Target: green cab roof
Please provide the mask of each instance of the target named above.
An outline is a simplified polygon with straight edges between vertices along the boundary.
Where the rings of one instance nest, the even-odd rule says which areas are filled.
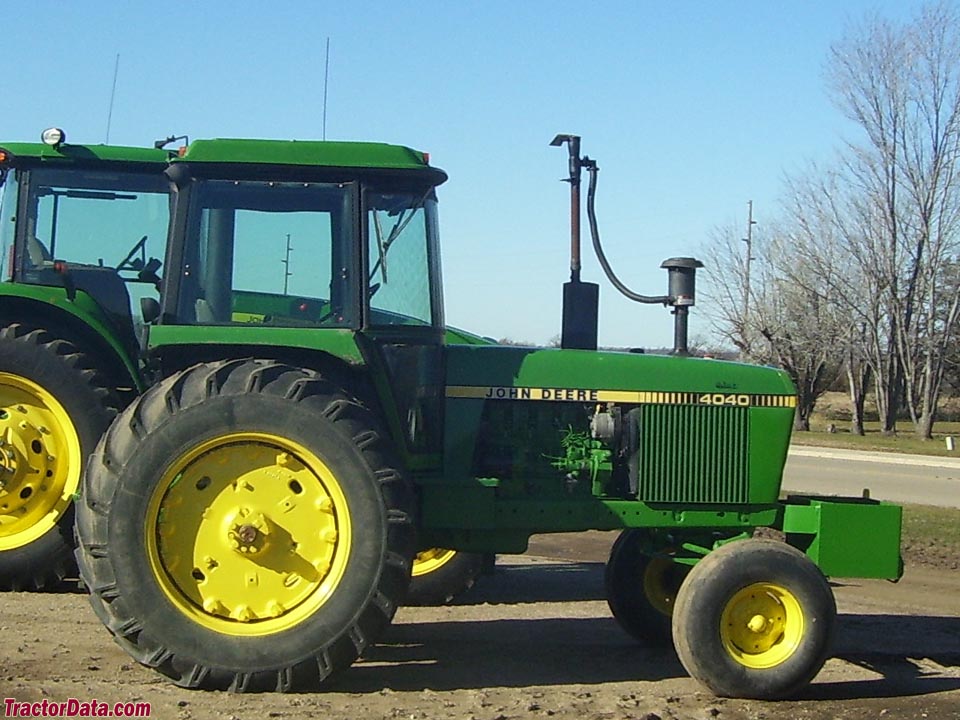
[[[210,139],[192,141],[184,153],[172,162],[269,165],[367,169],[426,172],[435,176],[435,181],[441,182],[447,178],[442,170],[430,166],[428,155],[404,146],[381,143],[358,142],[248,139]]]
[[[65,143],[56,148],[42,143],[13,142],[9,143],[0,142],[0,150],[7,152],[14,163],[19,159],[27,159],[44,162],[72,162],[76,163],[89,162],[93,163],[106,162],[148,164],[156,164],[160,165],[168,163],[171,155],[168,151],[152,148],[106,145],[78,145]]]
[[[6,151],[8,163],[24,162],[91,164],[109,163],[145,165],[164,165],[181,162],[202,165],[281,166],[311,168],[341,168],[421,174],[433,184],[440,184],[448,178],[443,171],[429,165],[429,156],[408,147],[383,143],[355,142],[246,139],[200,139],[192,142],[178,154],[167,150],[151,148],[107,145],[81,145],[65,143],[56,148],[42,143],[0,142],[0,151]]]

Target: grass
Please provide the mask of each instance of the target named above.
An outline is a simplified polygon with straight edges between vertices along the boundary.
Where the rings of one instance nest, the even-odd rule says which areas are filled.
[[[942,422],[935,425],[934,440],[924,440],[917,438],[913,433],[913,425],[908,422],[898,422],[896,436],[885,436],[880,434],[879,423],[866,423],[864,436],[854,435],[837,423],[837,430],[834,434],[827,431],[828,422],[814,418],[809,432],[794,431],[791,440],[792,444],[860,450],[894,452],[933,456],[960,457],[960,422]],[[946,446],[945,439],[948,435],[956,438],[955,451],[949,451]]]
[[[897,434],[893,436],[881,436],[879,421],[869,421],[865,423],[865,436],[852,435],[849,429],[849,402],[843,393],[827,393],[818,401],[817,408],[811,419],[811,430],[807,432],[794,432],[791,442],[796,445],[809,445],[858,450],[895,452],[931,456],[960,457],[960,421],[939,421],[934,424],[933,440],[923,440],[916,437],[912,423],[906,420],[896,423]],[[956,448],[953,452],[947,449],[945,439],[949,436],[956,438]],[[827,432],[832,424],[836,432]],[[874,409],[868,406],[868,412]]]
[[[960,509],[946,508],[918,505],[904,505],[902,533],[902,551],[907,562],[947,569],[960,569]]]

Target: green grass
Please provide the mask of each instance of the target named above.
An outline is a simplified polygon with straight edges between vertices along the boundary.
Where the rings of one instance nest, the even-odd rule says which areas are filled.
[[[807,432],[793,432],[791,443],[797,445],[809,445],[860,450],[898,452],[912,454],[935,456],[960,457],[960,422],[937,422],[934,428],[934,440],[923,440],[915,437],[912,422],[902,421],[897,423],[897,436],[884,436],[880,434],[878,421],[865,423],[866,434],[862,436],[851,434],[849,430],[849,424],[839,421],[830,421],[815,414],[811,422],[811,430]],[[951,452],[946,449],[945,439],[948,435],[956,438],[956,449]],[[827,427],[832,422],[836,427],[836,433],[827,433]]]
[[[849,398],[843,393],[827,392],[819,399],[811,421],[811,432],[794,432],[791,442],[796,445],[812,445],[857,450],[882,451],[935,456],[960,457],[960,422],[943,420],[935,423],[933,430],[934,440],[923,440],[916,437],[913,424],[908,420],[899,421],[896,426],[897,434],[893,436],[881,436],[875,405],[868,400],[866,409],[869,420],[865,424],[865,436],[851,435],[849,419],[851,415]],[[949,398],[942,401],[942,411],[945,417],[960,418],[960,399]],[[948,436],[955,437],[957,450],[948,451],[944,440]],[[832,424],[837,432],[829,433],[828,428]]]
[[[904,505],[902,533],[902,549],[906,562],[932,566],[947,569],[960,569],[960,509],[915,505]]]

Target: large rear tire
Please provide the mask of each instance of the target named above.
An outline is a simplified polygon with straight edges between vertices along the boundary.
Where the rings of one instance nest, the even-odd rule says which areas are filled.
[[[74,574],[73,499],[78,491],[84,463],[116,412],[118,402],[88,356],[71,343],[39,327],[15,322],[0,329],[0,589],[37,590],[53,586]]]
[[[93,608],[118,641],[134,658],[186,687],[246,691],[317,689],[331,674],[350,665],[388,625],[407,588],[414,549],[413,494],[372,413],[316,373],[271,361],[237,360],[199,365],[159,383],[129,407],[109,429],[91,459],[77,516],[80,574],[90,589]]]
[[[778,699],[791,696],[807,685],[820,670],[828,654],[836,613],[835,601],[829,585],[818,567],[800,551],[784,543],[772,540],[748,539],[733,542],[711,552],[693,568],[680,589],[673,615],[673,634],[679,659],[690,674],[719,696],[764,699]]]

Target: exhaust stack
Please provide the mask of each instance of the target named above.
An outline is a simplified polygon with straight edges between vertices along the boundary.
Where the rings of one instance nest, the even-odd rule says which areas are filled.
[[[598,334],[599,284],[582,282],[580,278],[581,264],[581,234],[580,229],[582,160],[580,156],[580,136],[565,134],[557,134],[550,144],[555,147],[568,146],[569,156],[569,176],[562,181],[570,183],[570,220],[571,232],[570,255],[570,279],[563,287],[563,307],[561,341],[561,348],[596,350]]]

